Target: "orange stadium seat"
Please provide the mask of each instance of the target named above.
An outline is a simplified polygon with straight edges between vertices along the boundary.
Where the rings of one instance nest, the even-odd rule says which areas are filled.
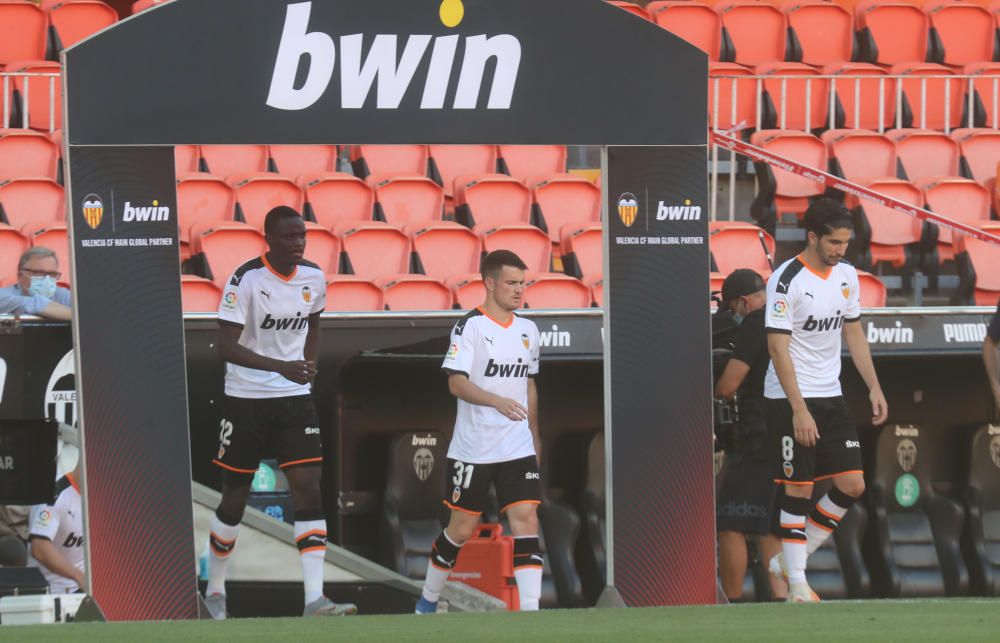
[[[1000,247],[987,242],[965,236],[959,236],[956,241],[956,261],[959,265],[960,282],[966,282],[966,287],[970,292],[972,303],[976,305],[993,307],[1000,298]],[[979,221],[976,226],[996,236],[1000,236],[1000,221]]]
[[[845,127],[874,130],[883,129],[894,126],[896,86],[897,80],[885,77],[886,73],[881,67],[867,63],[838,63],[822,67],[822,74],[833,76],[862,76],[866,78],[835,78],[830,81],[831,90],[835,96],[835,108],[838,114],[836,121]]]
[[[720,130],[729,130],[742,124],[744,128],[751,127],[756,123],[756,81],[749,78],[740,78],[750,76],[754,73],[744,66],[733,63],[717,62],[710,62],[709,67],[708,103],[709,121],[712,128]]]
[[[582,224],[600,221],[602,201],[600,188],[583,177],[571,174],[557,174],[538,177],[528,177],[525,182],[531,190],[533,201],[538,207],[539,221],[548,231],[550,239],[557,244],[561,242],[561,231],[566,224]]]
[[[973,93],[973,105],[975,124],[979,126],[990,127],[995,129],[1000,128],[1000,63],[977,63],[965,66],[963,73],[974,77],[972,81]],[[968,125],[967,120],[963,120],[963,125]],[[1000,15],[997,22],[1000,23]]]
[[[561,227],[561,245],[563,256],[563,265],[565,273],[589,283],[601,278],[603,274],[603,245],[602,228],[600,223],[569,223]]]
[[[829,64],[849,62],[853,59],[854,41],[853,16],[844,8],[833,2],[818,0],[785,0],[780,7],[787,18],[795,55],[794,59],[810,65],[821,66]]]
[[[991,192],[995,183],[997,162],[1000,157],[1000,131],[989,129],[959,129],[953,131],[951,137],[958,143],[961,157],[962,175],[977,181]]]
[[[657,7],[649,10],[655,23],[698,47],[708,54],[711,61],[718,61],[720,57],[721,37],[721,23],[719,15],[709,6],[688,0],[657,2]]]
[[[603,309],[604,303],[603,278],[591,284],[591,294],[594,305]]]
[[[205,166],[205,171],[226,179],[232,175],[258,173],[266,172],[268,168],[268,151],[266,145],[200,145],[200,154]]]
[[[236,197],[233,188],[219,178],[205,173],[189,173],[178,176],[177,185],[177,216],[182,259],[190,254],[190,231],[193,226],[203,226],[221,222],[232,221],[234,217]]]
[[[67,0],[54,5],[47,9],[50,24],[53,29],[53,50],[57,52],[70,47],[78,42],[95,33],[114,24],[118,19],[118,13],[110,6],[97,0]]]
[[[383,290],[370,280],[350,275],[341,275],[328,275],[327,296],[325,310],[333,312],[346,312],[379,311],[384,310],[384,297]]]
[[[175,167],[175,172],[178,177],[185,174],[199,171],[199,150],[197,145],[177,145],[174,147]]]
[[[607,0],[608,4],[611,4],[648,21],[651,20],[649,13],[641,6],[634,3],[617,0]]]
[[[10,103],[16,111],[16,116],[9,124],[20,127],[26,122],[28,127],[38,130],[53,131],[62,127],[62,86],[61,77],[57,76],[13,76],[10,85]],[[62,71],[58,62],[39,60],[37,61],[17,61],[8,63],[5,71],[11,73],[58,74]]]
[[[929,19],[919,7],[904,0],[864,0],[855,6],[855,15],[862,60],[883,65],[892,65],[900,63],[919,63],[927,60]]]
[[[270,158],[274,165],[275,171],[285,176],[294,178],[304,175],[311,175],[336,171],[337,148],[333,145],[268,145]]]
[[[10,180],[0,184],[0,220],[16,228],[21,228],[30,224],[48,224],[54,222],[65,221],[64,189],[52,179],[37,177]]]
[[[819,71],[807,64],[788,62],[775,62],[758,65],[755,70],[758,75],[769,76],[777,76],[763,80],[763,129],[785,129],[810,130],[827,125],[830,81],[822,78],[801,78],[783,79],[779,76],[819,76]]]
[[[967,223],[990,219],[991,201],[989,193],[980,185],[971,179],[959,178],[943,178],[926,180],[917,184],[923,191],[925,208],[954,220]],[[943,262],[954,258],[953,240],[955,236],[949,228],[938,225],[938,245],[939,261]]]
[[[502,174],[488,174],[458,177],[455,181],[456,220],[466,226],[481,229],[487,229],[506,224],[529,224],[531,219],[531,192],[522,182]]]
[[[726,275],[739,268],[750,268],[766,279],[771,275],[772,268],[767,256],[775,257],[775,241],[772,236],[757,226],[747,222],[729,221],[714,221],[709,223],[709,245],[712,258],[718,271]]]
[[[299,185],[304,189],[306,202],[305,209],[320,224],[331,229],[341,222],[350,221],[365,221],[372,220],[375,197],[373,189],[365,182],[349,174],[343,173],[327,173],[315,175],[299,176]]]
[[[0,129],[0,181],[7,179],[21,177],[43,177],[56,178],[60,151],[54,142],[46,135],[32,130]]]
[[[21,230],[30,241],[33,247],[44,247],[52,250],[56,257],[62,273],[61,282],[69,284],[72,277],[69,243],[66,223],[62,221],[52,221],[43,223],[30,223]]]
[[[588,308],[592,306],[592,297],[590,289],[580,281],[572,277],[558,273],[533,273],[528,275],[524,291],[524,304],[526,308],[543,309]]]
[[[403,230],[411,237],[416,260],[420,272],[436,279],[444,279],[453,274],[462,274],[474,272],[479,268],[482,251],[482,242],[478,235],[469,229],[452,221],[432,221],[411,224]]]
[[[947,135],[935,131],[911,129],[892,130],[888,136],[895,144],[900,165],[905,174],[904,178],[914,182],[932,177],[959,176],[960,156],[958,144]]]
[[[136,14],[161,4],[171,1],[172,0],[138,0],[132,4],[131,12],[133,16]]]
[[[393,225],[401,227],[411,223],[435,221],[442,219],[444,204],[444,194],[440,186],[429,178],[422,176],[397,176],[375,180],[374,175],[368,178],[373,185],[376,201],[376,216],[381,215],[381,219]]]
[[[247,261],[267,252],[267,246],[263,236],[258,230],[239,222],[222,222],[203,226],[193,226],[191,232],[192,240],[192,252],[203,255],[208,267],[205,276],[209,278],[219,287],[223,287],[238,267]]]
[[[404,311],[447,310],[452,308],[453,300],[451,290],[439,281],[426,275],[404,274],[398,274],[376,278],[375,283],[383,289],[385,308],[389,310]]]
[[[761,163],[754,163],[761,187],[750,209],[755,220],[770,232],[776,217],[779,221],[785,213],[793,213],[799,218],[808,206],[809,199],[823,194],[825,188],[821,184],[778,168],[773,168]],[[762,130],[752,134],[751,143],[777,154],[814,168],[822,169],[827,167],[827,149],[821,140],[808,133],[778,130]]]
[[[457,307],[463,310],[470,310],[483,304],[486,292],[481,275],[477,273],[473,273],[453,275],[445,280],[445,284],[452,290],[454,301]]]
[[[562,145],[499,145],[498,150],[501,163],[501,171],[520,180],[530,176],[562,173],[566,173],[567,149]]]
[[[720,15],[723,28],[723,40],[730,39],[732,44],[733,62],[752,66],[786,60],[786,37],[787,21],[785,15],[775,6],[754,0],[724,0],[715,5],[715,9]]]
[[[863,308],[870,308],[885,307],[886,303],[887,291],[885,284],[877,276],[861,270],[856,271],[859,279],[860,291],[860,303]]]
[[[229,176],[227,182],[236,189],[237,213],[248,224],[263,231],[266,215],[273,208],[280,205],[289,206],[301,214],[303,210],[304,197],[301,188],[289,178],[267,173],[257,173],[253,174],[237,174]]]
[[[350,148],[349,156],[355,175],[363,179],[372,174],[379,176],[404,175],[427,175],[429,153],[426,145],[355,145]]]
[[[210,280],[195,275],[183,274],[181,278],[181,295],[183,312],[218,312],[221,296],[221,290]]]
[[[940,51],[937,59],[948,65],[962,65],[993,60],[995,55],[995,35],[997,24],[995,19],[986,8],[979,4],[957,0],[931,0],[924,4],[924,12],[929,16],[932,32],[936,37]]]
[[[429,145],[429,152],[430,176],[442,186],[446,199],[450,200],[454,199],[454,181],[456,177],[479,174],[490,174],[497,172],[497,150],[495,145]]]
[[[537,227],[525,224],[502,225],[482,232],[483,249],[487,253],[497,250],[504,249],[512,251],[519,256],[531,272],[548,272],[551,266],[552,244],[548,236]]]
[[[337,271],[340,249],[340,241],[331,230],[312,222],[306,222],[306,247],[304,255],[305,259],[315,264],[326,274],[333,274]]]
[[[856,129],[834,129],[823,133],[821,138],[828,146],[831,172],[850,181],[863,184],[875,179],[896,177],[897,156],[895,143],[885,136],[872,131]]]
[[[872,270],[881,263],[888,263],[897,268],[903,267],[907,260],[907,246],[920,242],[922,235],[922,224],[918,219],[870,201],[847,195],[844,204],[850,209],[860,211],[866,230],[858,232],[858,237],[864,237],[868,255],[859,267]],[[883,178],[868,182],[866,186],[873,190],[917,207],[922,207],[923,196],[920,190],[912,184],[904,180],[892,178]]]
[[[408,272],[410,263],[411,242],[409,237],[400,229],[382,222],[372,221],[351,221],[338,224],[334,230],[341,239],[341,273],[352,274],[368,279],[372,279],[384,274],[395,274]]]
[[[47,41],[47,16],[36,4],[19,0],[0,0],[0,68],[11,61],[24,60],[40,60],[45,57]]]
[[[12,276],[16,268],[17,259],[30,246],[29,241],[14,227],[4,223],[0,223],[0,256],[5,258],[4,265],[0,266],[0,279],[9,275],[3,271],[8,271]]]
[[[957,127],[963,122],[963,91],[965,87],[965,81],[942,78],[921,78],[927,76],[946,76],[954,73],[946,66],[930,63],[895,64],[891,69],[891,73],[908,76],[900,81],[903,95],[903,126],[940,130]],[[922,96],[926,92],[926,109],[922,108]],[[907,119],[907,111],[911,115]],[[948,98],[946,102],[946,91]]]

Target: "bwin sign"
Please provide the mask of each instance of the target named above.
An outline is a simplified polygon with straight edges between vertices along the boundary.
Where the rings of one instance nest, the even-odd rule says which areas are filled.
[[[430,49],[430,59],[420,105],[420,109],[443,109],[454,66],[460,36],[408,35],[401,56],[396,55],[401,36],[394,34],[376,34],[366,57],[362,59],[363,33],[339,36],[340,55],[341,107],[345,109],[362,109],[377,77],[376,104],[377,109],[397,109],[409,89],[415,73]],[[283,110],[303,110],[315,104],[327,90],[336,65],[337,48],[331,35],[318,31],[308,32],[308,25],[312,1],[288,5],[266,105]],[[487,64],[492,57],[496,60],[495,69],[486,109],[510,109],[521,58],[521,42],[510,33],[492,36],[478,35],[466,37],[453,109],[476,109]],[[308,55],[308,70],[300,87],[295,87],[296,75],[301,59]]]

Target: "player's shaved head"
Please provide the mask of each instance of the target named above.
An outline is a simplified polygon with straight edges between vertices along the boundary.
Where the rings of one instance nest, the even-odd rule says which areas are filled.
[[[273,208],[266,214],[264,225],[264,230],[265,234],[275,234],[280,221],[291,218],[301,218],[300,214],[294,209],[288,206],[281,205]]]
[[[481,268],[481,275],[484,280],[487,278],[497,279],[505,266],[516,268],[520,270],[527,270],[527,266],[514,252],[507,250],[496,250],[489,253],[483,261]]]

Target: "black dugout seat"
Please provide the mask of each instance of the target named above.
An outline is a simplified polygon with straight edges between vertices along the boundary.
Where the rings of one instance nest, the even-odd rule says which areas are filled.
[[[872,522],[873,550],[873,577],[880,581],[876,592],[891,597],[963,596],[968,590],[969,576],[960,552],[960,538],[965,514],[958,503],[934,491],[931,480],[934,451],[925,435],[926,429],[913,426],[890,425],[881,430],[877,438],[874,466],[871,471],[867,495]]]
[[[862,555],[863,536],[868,523],[868,513],[862,502],[856,502],[845,515],[834,533],[809,559],[807,567],[807,576],[809,584],[823,599],[850,598],[865,598],[870,596],[871,588],[871,579]],[[826,480],[817,483],[814,487],[813,500],[817,501],[832,488],[832,481]]]
[[[592,439],[588,451],[586,479],[580,502],[583,526],[583,531],[580,543],[580,555],[581,571],[585,579],[585,589],[588,601],[594,604],[606,584],[606,546],[605,535],[606,511],[604,432],[597,432]]]
[[[964,499],[968,513],[968,535],[970,544],[969,571],[974,593],[991,596],[1000,596],[1000,425],[985,425],[976,430],[971,441],[968,483],[964,492]]]
[[[414,579],[424,579],[433,542],[440,533],[447,514],[442,498],[445,483],[447,442],[441,433],[404,433],[395,437],[390,447],[388,476],[383,503],[380,533],[380,549],[384,564],[399,573]]]

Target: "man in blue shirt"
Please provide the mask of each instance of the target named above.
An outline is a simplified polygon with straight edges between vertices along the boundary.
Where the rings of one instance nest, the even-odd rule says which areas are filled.
[[[49,249],[41,246],[30,248],[19,258],[17,274],[17,284],[4,288],[0,288],[0,314],[36,315],[50,319],[70,321],[72,317],[71,304],[71,295],[69,290],[57,286],[57,282],[61,276],[57,256]]]

